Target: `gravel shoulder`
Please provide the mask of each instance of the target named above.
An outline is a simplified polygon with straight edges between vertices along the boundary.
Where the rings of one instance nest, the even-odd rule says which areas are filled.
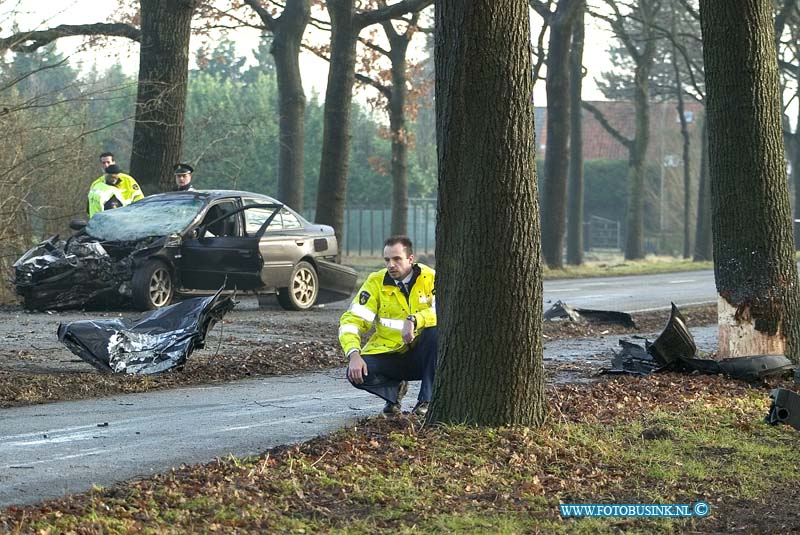
[[[190,356],[184,370],[149,376],[101,374],[58,342],[56,333],[59,323],[88,319],[103,319],[118,316],[137,316],[135,311],[98,312],[94,311],[76,311],[52,313],[31,313],[16,307],[0,307],[0,408],[154,390],[256,377],[270,376],[342,367],[344,362],[337,340],[338,319],[348,302],[335,303],[303,312],[286,312],[276,305],[259,308],[255,298],[244,297],[206,339],[205,348],[197,350]],[[637,327],[633,329],[612,325],[545,322],[543,332],[544,343],[567,339],[592,339],[620,335],[653,336],[661,331],[668,318],[668,310],[634,314]],[[566,365],[575,377],[584,380],[597,374],[597,365],[566,364],[555,359],[544,362],[549,377]],[[695,327],[716,323],[716,306],[686,308],[682,311],[690,326]]]

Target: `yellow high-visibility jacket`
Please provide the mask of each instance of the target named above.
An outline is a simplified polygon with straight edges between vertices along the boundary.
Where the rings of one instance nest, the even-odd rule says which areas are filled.
[[[403,324],[409,315],[413,315],[416,319],[417,330],[437,326],[434,285],[435,271],[431,268],[422,264],[413,264],[416,275],[411,288],[408,301],[385,269],[372,273],[366,280],[353,300],[349,308],[340,318],[339,340],[345,356],[359,348],[362,354],[375,354],[407,351],[408,347],[403,341],[401,336]],[[374,325],[375,331],[362,349],[361,344],[361,335],[367,333]]]
[[[120,172],[120,183],[115,186],[110,186],[105,183],[105,175],[101,176],[93,182],[89,190],[88,197],[88,201],[89,205],[88,209],[90,218],[96,213],[102,211],[105,203],[110,199],[112,195],[116,195],[124,207],[145,197],[135,179],[129,175]]]

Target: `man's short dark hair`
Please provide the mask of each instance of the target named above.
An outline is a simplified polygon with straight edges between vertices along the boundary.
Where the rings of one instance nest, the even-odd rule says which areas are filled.
[[[110,157],[115,160],[115,157],[113,153],[111,152],[104,152],[100,154],[99,159],[101,159],[105,157]]]
[[[385,241],[384,246],[392,246],[397,244],[401,244],[404,248],[407,256],[413,255],[413,245],[411,240],[407,236],[401,235],[389,236]]]

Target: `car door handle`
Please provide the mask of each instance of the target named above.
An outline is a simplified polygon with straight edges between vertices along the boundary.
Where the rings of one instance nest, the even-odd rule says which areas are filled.
[[[304,244],[304,240],[297,240],[295,241],[296,245],[301,246]]]

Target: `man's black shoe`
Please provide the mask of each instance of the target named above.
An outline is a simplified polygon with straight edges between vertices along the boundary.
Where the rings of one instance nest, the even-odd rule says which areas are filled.
[[[392,417],[401,414],[401,403],[396,403],[386,402],[382,411],[381,415],[385,417]]]
[[[429,401],[419,401],[412,410],[412,414],[413,414],[423,417],[427,414],[429,406]]]
[[[382,411],[382,415],[386,417],[394,416],[399,415],[402,411],[401,407],[401,403],[403,398],[406,394],[409,386],[407,381],[401,381],[399,385],[397,399],[397,403],[386,402]]]

